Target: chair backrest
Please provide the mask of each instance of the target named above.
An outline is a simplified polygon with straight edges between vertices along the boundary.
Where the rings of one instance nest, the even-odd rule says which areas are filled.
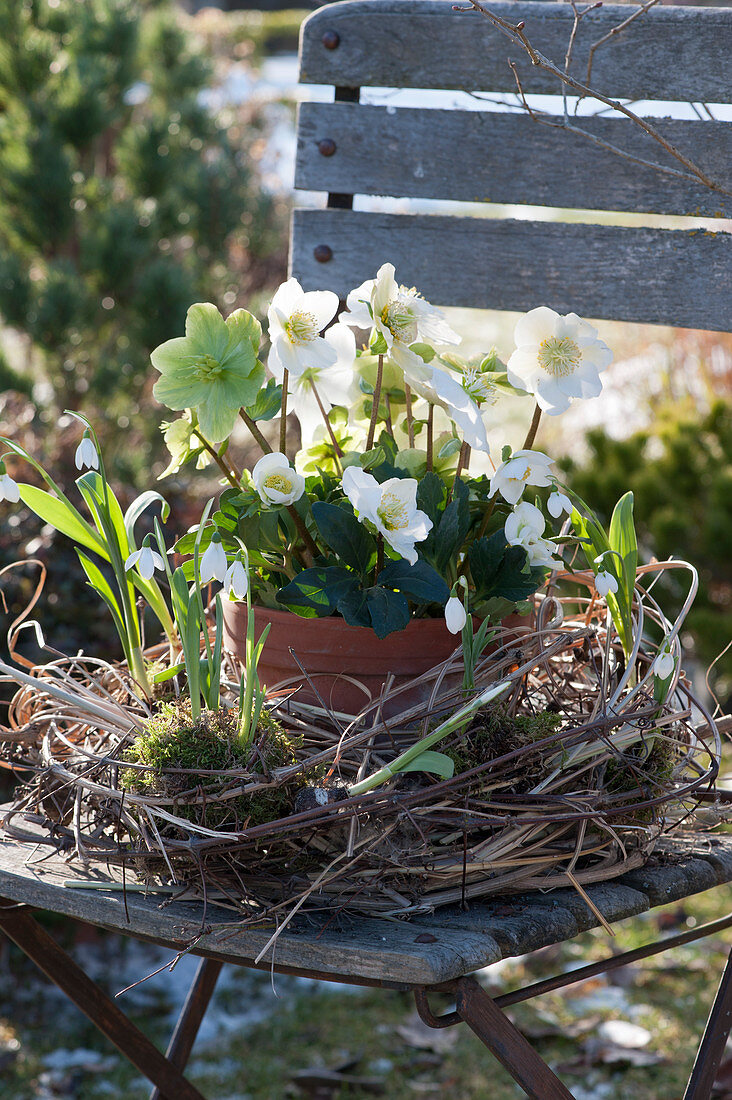
[[[453,11],[452,0],[347,0],[320,8],[303,23],[301,39],[300,82],[335,86],[334,103],[303,103],[299,110],[296,188],[327,192],[327,209],[296,209],[292,221],[290,269],[306,288],[330,288],[342,296],[388,260],[396,265],[399,282],[416,286],[435,304],[524,311],[540,303],[588,317],[726,330],[732,327],[732,236],[729,223],[716,233],[703,222],[693,229],[659,228],[652,224],[592,224],[593,214],[548,222],[512,209],[513,217],[394,212],[352,209],[355,195],[552,207],[558,220],[572,210],[731,218],[731,195],[639,161],[659,162],[682,173],[685,169],[631,120],[610,114],[570,120],[597,139],[535,121],[528,113],[481,109],[474,94],[517,92],[508,57],[513,58],[526,95],[561,93],[559,79],[531,65],[523,50],[510,43],[481,13]],[[732,9],[653,7],[594,52],[591,84],[620,101],[658,101],[695,106],[683,117],[651,119],[665,137],[716,182],[732,193],[732,111],[721,109],[726,121],[714,119],[714,106],[731,101]],[[570,4],[495,1],[489,8],[514,23],[523,20],[528,38],[546,57],[563,62],[574,18]],[[590,47],[631,15],[628,5],[606,5],[582,19],[574,47],[572,73],[584,80]],[[417,106],[370,105],[360,101],[363,88],[453,90],[464,93],[465,109]],[[637,161],[620,156],[606,146],[619,146]]]

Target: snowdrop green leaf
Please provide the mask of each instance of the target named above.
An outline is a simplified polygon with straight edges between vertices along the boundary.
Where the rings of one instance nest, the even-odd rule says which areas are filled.
[[[437,775],[444,779],[449,779],[454,775],[455,765],[453,759],[445,754],[429,750],[427,750],[398,769],[400,773],[415,772],[425,772]]]

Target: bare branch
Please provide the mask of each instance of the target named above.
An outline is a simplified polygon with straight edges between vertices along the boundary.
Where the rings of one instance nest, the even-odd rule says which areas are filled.
[[[534,66],[555,76],[565,85],[584,97],[588,97],[603,103],[632,121],[686,168],[693,178],[713,191],[732,196],[732,191],[708,177],[705,172],[673,145],[646,120],[632,111],[620,101],[611,98],[581,82],[560,68],[532,45],[525,33],[524,21],[514,24],[491,11],[478,0],[469,0],[472,9],[454,8],[459,11],[476,10],[487,18],[502,33],[512,41],[521,45],[526,52]],[[638,161],[662,171],[688,179],[688,174],[651,162]],[[611,146],[606,146],[629,160],[639,161],[634,157]],[[588,137],[587,132],[576,128],[576,132]],[[564,127],[570,128],[565,117]],[[599,139],[593,139],[599,144]]]
[[[627,18],[622,22],[613,28],[605,35],[593,44],[590,48],[585,83],[589,85],[591,77],[592,67],[596,50],[606,42],[622,32],[625,28],[659,2],[659,0],[646,0],[646,2],[639,7]]]

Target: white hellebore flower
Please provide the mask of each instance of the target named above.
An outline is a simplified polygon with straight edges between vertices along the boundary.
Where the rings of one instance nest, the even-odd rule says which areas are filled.
[[[75,464],[77,469],[81,471],[85,468],[99,470],[99,457],[94,443],[89,433],[85,431],[84,435],[75,452]]]
[[[147,580],[151,579],[156,570],[164,570],[165,566],[162,556],[147,545],[143,544],[142,548],[129,555],[125,562],[125,570],[128,571],[137,566],[137,571],[143,578]]]
[[[270,506],[287,506],[299,500],[305,489],[305,479],[291,467],[286,455],[281,452],[273,452],[263,456],[253,468],[252,477],[255,488],[263,503]]]
[[[234,561],[227,569],[224,577],[223,584],[224,590],[228,592],[230,596],[237,600],[245,600],[248,589],[248,573],[241,559],[238,556]]]
[[[610,572],[600,570],[595,577],[595,587],[599,596],[604,597],[611,593],[617,593],[618,589],[618,581]]]
[[[509,544],[522,546],[526,550],[530,566],[535,567],[552,567],[560,562],[552,556],[558,549],[556,544],[542,537],[545,526],[545,520],[540,510],[530,503],[525,501],[520,503],[508,517],[505,524],[505,536]]]
[[[525,485],[544,486],[552,483],[551,467],[553,466],[553,460],[541,452],[530,450],[518,450],[506,461],[501,464],[491,478],[491,497],[498,491],[509,504],[514,505],[521,499]]]
[[[418,556],[413,544],[425,540],[432,527],[432,522],[427,515],[416,507],[417,480],[410,478],[392,478],[380,485],[371,474],[356,466],[349,466],[344,472],[342,482],[343,489],[358,515],[360,522],[370,521],[393,549],[412,564],[416,563]]]
[[[336,362],[336,351],[318,334],[332,319],[338,308],[338,296],[330,291],[304,292],[297,279],[291,278],[279,287],[273,298],[268,312],[269,330],[271,346],[267,365],[278,382],[282,382],[284,370],[296,376],[310,366],[328,367]]]
[[[555,518],[559,518],[564,513],[570,514],[573,509],[573,504],[569,497],[557,489],[549,495],[547,502],[547,509],[550,515]]]
[[[314,362],[298,375],[290,375],[289,390],[292,398],[291,407],[300,422],[303,445],[312,439],[317,427],[323,424],[323,414],[318,403],[319,399],[326,414],[335,405],[350,408],[360,394],[354,371],[356,359],[356,343],[353,331],[344,324],[335,324],[326,332],[325,341],[335,354],[334,362],[329,367]]]
[[[203,586],[215,580],[223,583],[227,572],[227,557],[221,541],[220,535],[216,532],[200,560],[199,566],[200,582]]]
[[[0,501],[5,500],[12,503],[17,503],[20,499],[19,488],[17,484],[6,471],[4,463],[0,460]]]
[[[489,454],[489,446],[485,427],[480,410],[476,402],[456,378],[441,368],[423,363],[424,379],[413,375],[405,368],[405,377],[416,393],[432,404],[441,406],[458,428],[465,442],[473,448]]]
[[[675,667],[675,659],[671,653],[666,651],[661,651],[654,661],[652,668],[653,675],[660,680],[665,680],[671,676]]]
[[[451,596],[446,603],[444,611],[447,628],[452,634],[459,634],[465,625],[467,618],[465,608],[461,600],[456,596]]]
[[[409,350],[409,346],[416,342],[444,344],[458,344],[462,338],[445,323],[442,312],[428,302],[413,288],[407,288],[396,283],[394,265],[386,262],[379,270],[375,279],[365,281],[361,286],[350,292],[347,298],[347,311],[341,317],[341,322],[358,328],[373,329],[384,338],[390,356],[401,369],[410,370],[425,378],[424,362],[418,354]]]
[[[612,362],[612,351],[599,339],[596,329],[573,313],[563,316],[546,306],[540,306],[530,311],[518,321],[515,331],[516,349],[510,357],[507,367],[508,381],[517,388],[534,394],[541,409],[552,415],[564,412],[568,407],[572,398],[587,398],[599,395],[603,386],[598,374]]]

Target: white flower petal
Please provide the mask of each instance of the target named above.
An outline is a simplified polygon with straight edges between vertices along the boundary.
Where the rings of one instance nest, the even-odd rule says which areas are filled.
[[[605,571],[601,571],[596,574],[595,581],[595,587],[597,592],[602,598],[611,593],[615,594],[618,590],[618,580],[609,572]]]
[[[665,680],[672,675],[675,667],[675,659],[671,653],[667,652],[661,652],[656,658],[653,663],[652,670],[654,676],[661,680]]]
[[[298,308],[304,309],[307,313],[312,314],[315,319],[318,331],[323,330],[333,318],[338,310],[339,300],[337,295],[330,291],[311,291],[304,294]]]
[[[464,605],[458,597],[452,596],[446,602],[444,612],[447,629],[454,634],[459,634],[465,625],[467,617]]]
[[[550,308],[545,306],[540,306],[531,310],[518,320],[514,332],[514,340],[518,348],[527,345],[538,345],[546,337],[554,334],[556,324],[559,319],[560,315]]]
[[[17,503],[20,499],[20,494],[18,485],[6,472],[0,476],[0,500],[5,500],[11,503]]]
[[[203,555],[199,563],[200,581],[202,585],[210,583],[214,580],[223,582],[228,566],[226,554],[221,542],[212,540]]]

